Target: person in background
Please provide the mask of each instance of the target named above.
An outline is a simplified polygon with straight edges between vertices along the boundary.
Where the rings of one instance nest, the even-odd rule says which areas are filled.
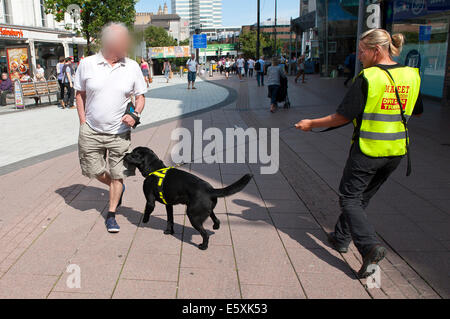
[[[225,65],[225,73],[226,79],[229,79],[229,75],[231,71],[231,62],[229,58],[226,58]]]
[[[255,64],[255,60],[252,59],[254,58],[250,58],[248,61],[248,73],[249,77],[251,77],[252,79],[253,76]]]
[[[355,71],[356,61],[356,52],[354,51],[346,57],[344,64],[345,66],[348,70],[346,71],[349,71],[348,75],[343,85],[347,87],[348,82],[353,79]]]
[[[64,97],[64,86],[62,81],[63,77],[63,73],[62,70],[64,66],[65,58],[60,56],[59,61],[56,66],[57,78],[59,84],[60,90],[60,103],[62,106],[62,102]]]
[[[45,81],[45,71],[43,67],[39,64],[37,64],[36,71],[35,75],[36,81]]]
[[[141,70],[147,85],[147,89],[149,86],[149,81],[150,83],[149,76],[149,65],[145,60],[144,58],[141,58],[141,62],[140,64]]]
[[[237,70],[238,74],[238,76],[241,82],[245,80],[243,80],[243,75],[245,72],[244,68],[245,62],[245,60],[241,57],[243,56],[239,56],[239,57],[236,61]]]
[[[166,83],[169,83],[170,74],[171,70],[171,65],[169,61],[167,60],[169,59],[165,59],[164,61],[163,70],[164,75],[166,79]]]
[[[269,95],[271,99],[271,107],[270,109],[271,113],[275,113],[277,106],[277,98],[281,83],[280,82],[281,77],[287,77],[284,69],[284,65],[280,64],[277,56],[272,59],[272,64],[267,70],[267,83],[268,87]]]
[[[299,57],[297,63],[298,69],[296,77],[294,81],[295,81],[296,84],[301,75],[302,77],[302,83],[305,83],[305,56],[303,55]]]
[[[328,238],[334,249],[345,254],[352,239],[362,258],[363,263],[358,273],[358,278],[366,278],[375,272],[377,264],[385,257],[387,250],[377,237],[375,229],[369,220],[366,211],[371,199],[399,165],[403,157],[408,153],[407,120],[413,115],[420,115],[423,111],[423,104],[419,94],[421,81],[418,69],[403,66],[394,61],[392,57],[400,55],[405,37],[401,34],[390,35],[385,29],[371,29],[360,36],[359,43],[359,52],[358,59],[362,62],[364,69],[357,77],[335,113],[321,118],[302,120],[295,125],[298,130],[309,131],[314,128],[327,127],[338,127],[350,122],[355,124],[349,155],[343,173],[339,188],[339,203],[342,212],[337,221],[334,232],[330,233]]]
[[[192,89],[196,89],[195,84],[196,77],[198,70],[199,67],[197,62],[195,59],[195,54],[193,53],[192,52],[191,57],[186,63],[186,64],[188,68],[188,89],[189,91],[191,85],[192,87]]]
[[[65,89],[65,92],[64,97],[62,103],[62,108],[64,109],[65,107],[70,108],[75,108],[74,103],[74,84],[73,86],[74,78],[74,71],[71,65],[73,61],[69,57],[65,59],[65,63],[62,70],[63,76],[62,82]]]
[[[259,60],[256,61],[255,66],[256,77],[258,85],[258,87],[263,86],[264,86],[264,74],[265,62],[263,56],[261,56]]]
[[[245,74],[244,73],[245,77],[248,77],[248,71],[249,69],[248,64],[248,60],[245,60],[244,66]]]
[[[2,106],[6,106],[6,97],[8,93],[12,93],[13,91],[13,84],[9,77],[7,73],[2,73],[1,76],[0,91],[0,95],[1,99],[0,104]]]

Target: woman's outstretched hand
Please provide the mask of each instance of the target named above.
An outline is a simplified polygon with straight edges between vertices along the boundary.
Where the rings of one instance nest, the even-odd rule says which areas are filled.
[[[296,128],[301,130],[304,131],[311,131],[312,127],[312,120],[308,119],[304,119],[295,124],[295,126]]]

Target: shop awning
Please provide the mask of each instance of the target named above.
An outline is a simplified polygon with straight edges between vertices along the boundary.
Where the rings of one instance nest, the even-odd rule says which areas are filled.
[[[294,32],[299,33],[309,30],[308,29],[314,28],[316,25],[316,11],[312,11],[314,12],[309,12],[309,13],[292,20],[292,22],[291,27]]]

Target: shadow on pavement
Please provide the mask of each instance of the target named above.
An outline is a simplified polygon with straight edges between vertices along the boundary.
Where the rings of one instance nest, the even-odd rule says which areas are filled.
[[[108,191],[102,188],[90,186],[86,186],[79,184],[76,184],[58,189],[55,192],[65,199],[66,204],[77,210],[84,212],[95,209],[106,221],[106,213],[101,213],[105,210],[95,203],[95,201],[108,201],[108,196],[107,198]],[[117,215],[120,215],[124,217],[132,224],[138,227],[147,228],[161,231],[161,236],[170,236],[163,234],[167,224],[167,219],[157,216],[151,215],[149,222],[145,224],[142,221],[143,213],[122,205],[118,210]],[[173,236],[196,247],[202,242],[198,231],[188,225],[184,225],[174,222],[174,228],[175,232]],[[84,186],[75,199],[68,200],[67,195],[69,189],[78,188]],[[193,235],[198,235],[198,243],[194,243],[192,240]],[[216,234],[212,231],[205,229],[210,236]],[[85,193],[88,197],[84,198]],[[78,196],[82,197],[77,200]]]
[[[285,228],[281,229],[277,227],[277,230],[284,233],[297,242],[303,247],[311,252],[319,259],[320,259],[344,273],[352,279],[357,279],[348,264],[330,253],[326,249],[320,248],[307,248],[317,246],[317,242],[311,238],[314,237],[324,245],[332,249],[332,248],[328,242],[317,237],[317,235],[307,231],[308,229],[301,230],[293,228]],[[249,221],[268,221],[267,219],[259,218],[261,219],[255,218],[254,210],[266,208],[246,200],[236,199],[232,202],[243,207],[247,207],[247,209],[243,210],[241,214],[229,213],[229,215],[239,217]],[[299,236],[303,231],[306,236]]]

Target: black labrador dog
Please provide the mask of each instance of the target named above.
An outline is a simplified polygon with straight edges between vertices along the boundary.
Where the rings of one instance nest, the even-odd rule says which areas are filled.
[[[217,203],[217,198],[222,197],[229,196],[240,191],[248,184],[252,177],[252,174],[246,174],[236,182],[222,189],[214,189],[210,184],[190,173],[175,168],[169,169],[166,173],[161,186],[157,187],[161,178],[151,173],[167,167],[164,164],[153,151],[145,147],[137,147],[130,153],[125,155],[124,160],[126,165],[137,167],[143,176],[146,178],[143,185],[143,190],[147,201],[144,215],[143,222],[147,223],[155,207],[155,201],[165,204],[167,213],[167,228],[164,233],[167,234],[173,234],[173,205],[182,204],[187,205],[186,213],[193,227],[201,234],[203,241],[197,248],[204,250],[208,248],[209,236],[203,226],[204,221],[209,217],[214,221],[213,229],[219,229],[221,223],[213,211]],[[161,198],[161,187],[162,187],[163,198]]]

